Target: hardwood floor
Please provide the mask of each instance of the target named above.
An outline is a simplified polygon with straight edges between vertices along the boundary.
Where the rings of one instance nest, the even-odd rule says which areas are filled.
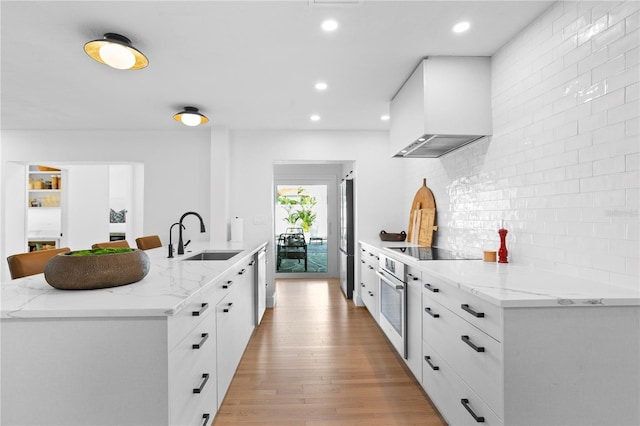
[[[357,308],[343,297],[337,280],[278,280],[276,284],[278,299],[276,308],[267,310],[262,323],[253,335],[220,410],[213,424],[217,426],[230,425],[299,425],[309,426],[332,425],[445,425],[445,423],[392,348],[365,308]]]

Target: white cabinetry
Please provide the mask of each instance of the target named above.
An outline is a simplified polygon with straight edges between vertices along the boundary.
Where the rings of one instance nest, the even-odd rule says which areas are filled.
[[[248,260],[244,263],[241,263],[236,269],[224,279],[216,284],[224,295],[216,306],[217,352],[216,360],[217,364],[217,397],[218,409],[222,403],[247,344],[255,327],[254,276],[254,269],[256,264],[255,260]]]
[[[639,310],[633,306],[564,306],[501,308],[423,270],[423,366],[422,385],[441,413],[450,424],[462,425],[466,424],[531,425],[638,424],[640,417],[638,382],[640,378],[639,354],[640,342],[638,327],[640,320]]]
[[[376,321],[379,322],[379,280],[376,274],[379,259],[378,252],[369,246],[360,245],[360,277],[359,290],[360,298]]]
[[[414,267],[408,266],[406,270],[406,275],[407,287],[406,291],[407,303],[407,322],[406,326],[407,340],[407,358],[405,362],[418,382],[422,382],[422,305],[422,284],[421,271]]]

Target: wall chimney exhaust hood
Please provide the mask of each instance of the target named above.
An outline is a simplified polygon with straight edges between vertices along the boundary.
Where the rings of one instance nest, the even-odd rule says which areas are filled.
[[[392,100],[390,138],[392,156],[404,158],[436,158],[484,137],[492,134],[491,105],[491,57],[468,57],[436,56],[423,59]]]

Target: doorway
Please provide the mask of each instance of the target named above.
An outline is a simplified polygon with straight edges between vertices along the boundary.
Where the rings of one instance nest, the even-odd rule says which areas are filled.
[[[276,200],[275,219],[276,241],[276,273],[298,273],[303,272],[326,273],[328,269],[328,248],[327,244],[328,234],[328,199],[327,195],[328,189],[326,184],[302,185],[276,185]]]
[[[342,171],[342,163],[315,163],[293,164],[274,164],[273,199],[273,267],[275,278],[339,278],[338,245],[339,218],[338,197],[338,184]],[[307,231],[305,222],[310,222]]]

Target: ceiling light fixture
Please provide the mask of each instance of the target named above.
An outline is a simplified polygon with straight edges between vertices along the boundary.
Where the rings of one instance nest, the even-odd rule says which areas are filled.
[[[379,118],[383,121],[387,121],[390,120],[390,116],[388,115],[383,115]]]
[[[315,89],[319,91],[323,91],[327,89],[328,87],[327,83],[323,82],[317,82],[315,85]]]
[[[173,117],[175,120],[180,122],[187,126],[191,127],[196,126],[207,123],[209,121],[208,118],[200,113],[197,108],[189,106],[185,106],[183,111],[176,113]]]
[[[131,45],[131,41],[126,37],[113,33],[105,33],[102,39],[99,39],[88,42],[84,45],[84,50],[90,57],[99,62],[117,69],[125,70],[131,69],[135,70],[144,68],[148,66],[149,62],[145,55]]]
[[[320,120],[320,116],[316,114],[312,115],[310,117],[311,122],[312,121],[318,121]]]
[[[470,28],[470,23],[465,21],[464,22],[460,22],[453,26],[452,31],[456,33],[460,33],[465,32]]]
[[[336,30],[338,27],[338,23],[336,20],[330,19],[326,19],[328,20],[323,21],[321,25],[322,29],[327,32],[331,32]]]

